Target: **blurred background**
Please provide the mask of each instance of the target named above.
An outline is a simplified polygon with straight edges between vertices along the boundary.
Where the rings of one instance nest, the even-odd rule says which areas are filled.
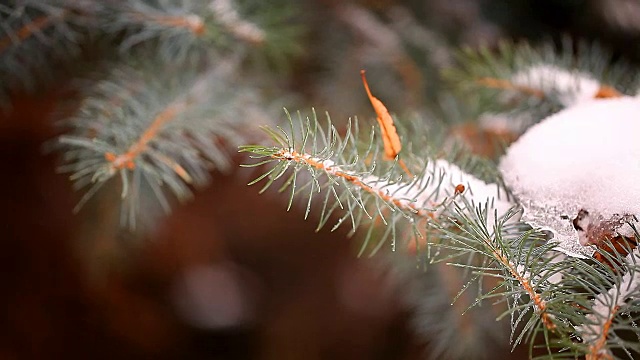
[[[415,329],[416,308],[405,297],[416,278],[399,273],[378,257],[357,259],[358,237],[348,238],[345,231],[315,231],[315,220],[304,221],[301,212],[285,212],[286,197],[273,191],[258,196],[258,189],[244,185],[257,173],[239,167],[226,174],[214,174],[213,183],[156,225],[151,233],[133,236],[118,226],[117,195],[107,191],[98,195],[99,201],[75,215],[71,211],[80,198],[64,175],[57,174],[58,154],[43,151],[43,145],[61,132],[51,117],[71,95],[64,77],[40,92],[10,94],[11,110],[0,114],[0,198],[2,203],[0,273],[0,359],[95,358],[154,359],[428,359],[434,346],[426,334]],[[564,36],[600,42],[618,57],[636,64],[640,55],[634,45],[640,33],[640,0],[309,0],[297,2],[304,25],[303,49],[274,85],[292,95],[273,107],[316,107],[338,119],[372,116],[357,71],[367,67],[371,86],[390,109],[419,109],[422,104],[439,98],[437,70],[453,63],[453,51],[460,46],[496,45],[502,39],[557,42]],[[527,358],[527,349],[496,346],[492,358]],[[247,159],[233,155],[237,164]],[[449,292],[446,288],[423,290]],[[455,336],[473,337],[472,332]],[[495,332],[505,332],[498,324]]]

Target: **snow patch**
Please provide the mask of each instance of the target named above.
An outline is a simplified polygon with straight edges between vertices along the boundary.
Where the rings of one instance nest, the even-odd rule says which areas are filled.
[[[578,235],[572,223],[581,209],[605,218],[628,215],[640,216],[640,118],[640,99],[626,97],[590,101],[571,107],[553,115],[533,126],[518,140],[512,144],[499,165],[505,181],[519,199],[525,210],[523,220],[536,227],[551,230],[559,241],[561,250],[573,256],[588,256],[594,251],[578,244]]]
[[[484,113],[478,117],[477,121],[478,121],[480,128],[498,133],[520,134],[524,132],[530,124],[531,124],[535,121],[530,115],[526,114],[493,113]]]
[[[433,210],[436,217],[440,214],[443,208],[441,205],[449,201],[454,202],[464,208],[462,196],[475,206],[489,204],[487,225],[490,230],[494,222],[494,210],[497,210],[498,217],[503,215],[516,204],[508,200],[505,192],[495,183],[488,184],[477,178],[465,172],[457,166],[443,159],[438,159],[429,163],[423,178],[414,182],[414,186],[409,186],[405,183],[393,183],[371,176],[364,179],[364,183],[386,194],[398,199],[407,205],[412,204],[417,208]],[[464,191],[460,194],[454,193],[457,185],[464,185]]]
[[[596,79],[585,73],[574,70],[568,70],[556,66],[544,64],[533,66],[515,74],[510,80],[515,84],[541,90],[546,94],[554,94],[564,106],[570,106],[587,101],[592,100],[601,88],[601,84]]]

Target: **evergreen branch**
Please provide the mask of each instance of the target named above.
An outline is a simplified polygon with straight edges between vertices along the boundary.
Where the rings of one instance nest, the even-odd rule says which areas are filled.
[[[484,48],[477,50],[468,48],[458,55],[460,66],[447,72],[447,77],[464,93],[472,91],[477,95],[487,112],[497,112],[514,111],[531,114],[535,121],[563,108],[584,100],[622,96],[626,93],[635,92],[638,82],[636,77],[629,75],[629,68],[625,63],[611,61],[612,56],[598,45],[574,44],[569,41],[565,41],[560,52],[549,45],[534,48],[527,44],[519,44],[501,43],[496,53]]]
[[[613,358],[612,349],[619,347],[633,359],[632,351],[638,351],[637,343],[625,341],[617,331],[631,331],[637,333],[633,319],[622,325],[621,314],[626,313],[628,317],[636,317],[637,306],[627,302],[635,298],[640,283],[636,275],[637,267],[629,267],[624,276],[615,275],[624,271],[621,267],[610,268],[602,264],[594,266],[581,259],[563,257],[554,261],[555,244],[535,237],[532,231],[518,228],[523,225],[508,226],[512,213],[499,218],[491,232],[485,225],[486,211],[479,207],[472,217],[467,210],[457,209],[452,220],[453,228],[443,221],[430,223],[442,232],[440,248],[454,251],[453,255],[439,260],[451,261],[457,257],[462,258],[452,263],[457,266],[468,269],[479,275],[502,278],[504,282],[486,294],[481,295],[479,299],[499,298],[513,298],[506,313],[512,315],[512,331],[516,331],[530,308],[534,310],[533,315],[520,330],[520,334],[514,341],[514,346],[522,341],[528,333],[527,341],[532,344],[536,334],[540,331],[537,324],[541,324],[549,357],[557,357],[559,352],[551,350],[551,346],[557,345],[561,352],[571,349],[577,352],[584,352],[591,359]],[[482,255],[488,259],[477,265],[462,256],[466,253]],[[582,339],[585,346],[573,342],[576,336]],[[499,269],[504,274],[498,275],[491,271],[492,267]],[[618,256],[611,260],[612,264],[622,263]],[[529,300],[520,304],[521,296],[526,296]],[[576,354],[569,352],[567,356]]]
[[[258,106],[250,90],[234,97],[224,92],[228,76],[235,67],[233,59],[222,63],[202,74],[185,72],[182,68],[163,68],[163,80],[151,66],[141,70],[134,68],[115,69],[110,77],[94,85],[86,94],[87,98],[76,116],[66,122],[74,129],[72,134],[64,135],[58,140],[65,148],[65,162],[60,171],[72,173],[71,178],[79,188],[91,186],[78,205],[78,210],[109,180],[118,174],[121,179],[124,223],[134,228],[141,204],[149,202],[141,198],[148,192],[167,213],[170,209],[170,203],[163,191],[163,185],[179,200],[185,200],[191,196],[189,185],[202,186],[209,181],[209,168],[224,170],[229,167],[229,159],[224,147],[239,141],[239,120]],[[233,110],[227,107],[223,112],[218,109],[222,102],[228,106],[239,102],[244,103]],[[113,111],[113,103],[120,103],[120,109]],[[135,89],[145,88],[141,93]]]
[[[111,152],[106,152],[104,155],[106,160],[111,163],[112,171],[121,170],[126,167],[127,169],[132,170],[135,168],[135,161],[140,156],[148,149],[148,144],[158,137],[163,127],[169,122],[175,119],[178,114],[185,111],[190,106],[188,99],[182,99],[169,105],[159,113],[144,132],[140,135],[139,139],[132,144],[125,152],[117,155]],[[182,174],[186,173],[182,167],[172,161],[163,160],[167,158],[163,156],[158,158],[167,164],[172,164],[171,168],[182,177],[187,180]]]
[[[589,360],[604,359],[612,359],[613,356],[611,351],[612,347],[609,343],[613,330],[615,327],[614,322],[622,311],[632,312],[627,302],[630,298],[634,298],[637,293],[640,286],[640,279],[637,275],[638,268],[635,265],[639,255],[637,250],[635,250],[627,256],[625,263],[628,264],[628,271],[621,277],[616,277],[616,282],[611,288],[596,295],[593,301],[593,305],[591,309],[591,313],[587,315],[585,323],[576,329],[578,333],[582,338],[584,343],[588,346],[588,351],[585,358]]]
[[[136,46],[155,41],[159,52],[168,59],[181,60],[193,50],[206,48],[207,43],[205,37],[207,30],[206,16],[207,10],[203,2],[197,2],[179,0],[163,1],[134,0],[123,2],[115,2],[104,7],[100,16],[103,20],[102,27],[106,32],[118,35],[122,33],[125,35],[119,43],[120,51],[125,52]]]
[[[68,9],[61,9],[60,11],[50,14],[43,14],[33,19],[29,19],[27,23],[23,24],[20,28],[9,31],[5,30],[6,33],[0,38],[0,54],[4,52],[9,46],[16,46],[21,42],[42,32],[42,30],[55,24],[56,22],[64,20],[68,13]]]
[[[257,0],[217,0],[209,5],[209,9],[213,14],[211,22],[216,27],[212,27],[212,32],[221,35],[216,37],[216,43],[222,47],[237,48],[239,39],[251,52],[250,60],[263,69],[265,65],[279,71],[287,71],[292,60],[303,53],[304,49],[302,41],[302,37],[307,27],[303,22],[301,11],[302,6],[295,2],[284,0],[273,0],[268,2]]]
[[[611,327],[616,315],[620,309],[620,306],[614,306],[610,311],[609,316],[602,325],[600,329],[600,334],[598,338],[589,346],[589,353],[586,357],[586,360],[602,360],[611,358],[610,352],[606,349],[607,339]]]
[[[478,84],[491,88],[506,90],[512,90],[541,99],[552,96],[550,90],[543,90],[542,87],[536,88],[526,85],[519,84],[510,80],[485,77],[477,80]],[[612,98],[625,96],[620,92],[611,86],[605,85],[600,85],[597,90],[593,95],[594,99]]]
[[[551,309],[550,305],[563,303],[558,296],[552,302],[537,289],[549,287],[549,278],[555,271],[559,271],[565,264],[551,266],[549,256],[554,244],[536,245],[537,239],[532,231],[522,231],[522,225],[513,222],[519,211],[516,207],[496,219],[491,232],[487,226],[491,221],[486,221],[488,204],[479,204],[472,213],[457,205],[451,222],[432,223],[441,233],[440,247],[456,251],[456,258],[466,254],[480,254],[487,259],[478,266],[470,266],[468,259],[461,259],[452,263],[473,270],[481,276],[497,276],[494,272],[487,270],[492,267],[502,271],[503,275],[498,276],[505,281],[488,293],[480,295],[479,299],[496,298],[509,298],[520,299],[523,295],[529,299],[522,305],[516,300],[509,302],[509,309],[506,314],[512,314],[512,331],[516,331],[518,324],[526,314],[526,309],[533,308],[535,314],[520,331],[520,335],[514,340],[514,346],[520,342],[527,333],[531,338],[537,331],[534,319],[539,319],[546,332],[555,333],[564,333],[564,329],[559,329],[556,314],[566,314],[566,312],[558,312]],[[521,314],[514,318],[516,312]],[[473,205],[467,204],[467,209]]]
[[[256,49],[255,53],[266,56],[271,59],[284,60],[300,52],[299,38],[300,30],[293,18],[295,11],[290,3],[257,2],[246,0],[236,2],[231,0],[196,1],[180,0],[133,0],[124,2],[117,1],[103,7],[100,17],[106,19],[100,24],[103,30],[116,36],[121,52],[127,52],[132,48],[152,43],[163,59],[183,61],[185,59],[196,60],[207,59],[238,51],[239,47],[249,50]],[[240,47],[237,40],[241,40]]]
[[[393,249],[396,242],[396,225],[402,221],[409,221],[416,216],[424,216],[429,211],[410,204],[412,195],[399,194],[399,190],[415,187],[408,182],[403,181],[401,175],[396,175],[396,166],[386,167],[383,161],[378,167],[379,146],[374,146],[374,134],[373,129],[365,153],[360,153],[358,149],[359,128],[357,120],[348,128],[346,137],[342,140],[328,118],[326,132],[319,125],[314,113],[313,121],[307,118],[305,123],[299,113],[300,131],[295,130],[290,116],[290,133],[281,129],[277,132],[268,128],[264,129],[280,147],[267,147],[255,145],[241,147],[239,151],[255,153],[258,158],[267,158],[259,163],[245,166],[256,166],[275,162],[273,167],[250,183],[254,184],[264,179],[268,179],[261,192],[267,189],[289,169],[293,167],[293,173],[280,189],[280,192],[290,188],[289,210],[295,196],[303,190],[309,188],[305,219],[310,212],[313,198],[324,190],[325,194],[319,221],[318,229],[324,226],[338,208],[342,212],[332,230],[336,229],[345,222],[351,223],[352,233],[365,221],[371,225],[380,221],[388,226],[381,239],[373,248],[372,255],[391,237]],[[361,252],[369,245],[373,232],[370,227]],[[309,177],[297,176],[300,170],[305,170]],[[367,165],[357,159],[370,159]]]
[[[158,14],[152,15],[136,12],[134,12],[130,15],[135,19],[136,22],[150,22],[155,23],[161,26],[165,26],[171,28],[183,28],[194,34],[196,36],[201,36],[205,33],[205,28],[203,20],[200,16],[194,14],[178,15],[160,15]]]
[[[503,266],[520,285],[524,290],[531,300],[538,316],[540,316],[542,322],[545,327],[551,331],[555,331],[556,327],[552,317],[548,312],[546,302],[539,293],[537,293],[532,282],[530,272],[519,270],[517,265],[515,265],[498,249],[489,244],[488,246],[492,256]]]
[[[314,118],[303,121],[300,113],[298,131],[289,115],[290,131],[264,129],[279,146],[271,147],[256,145],[242,146],[239,151],[253,153],[260,162],[246,166],[276,164],[249,184],[267,180],[261,192],[267,189],[288,170],[292,169],[293,173],[279,191],[290,189],[289,209],[295,195],[300,192],[298,181],[305,182],[301,188],[310,188],[305,219],[309,212],[312,201],[324,189],[326,193],[320,216],[320,228],[326,223],[332,213],[339,208],[344,211],[334,229],[347,220],[351,220],[352,233],[365,221],[371,226],[366,234],[364,249],[373,235],[373,225],[379,223],[389,225],[382,235],[383,240],[390,236],[395,249],[397,225],[412,229],[415,236],[422,236],[422,230],[417,225],[438,219],[450,205],[462,197],[468,197],[482,203],[497,196],[493,187],[465,173],[456,166],[443,159],[429,161],[416,158],[406,164],[409,168],[420,169],[414,177],[405,179],[397,156],[393,164],[385,161],[380,144],[374,145],[375,133],[360,138],[357,121],[347,127],[347,133],[343,139],[328,119],[326,132],[319,125],[314,112]],[[305,178],[296,174],[303,169],[311,176]],[[496,201],[496,206],[504,208],[504,202]],[[374,253],[382,245],[382,241],[372,249]],[[367,149],[363,154],[361,149]]]
[[[395,196],[384,189],[385,183],[381,187],[374,185],[380,181],[375,178],[360,177],[344,170],[330,162],[315,158],[308,154],[298,154],[296,151],[290,152],[282,150],[277,153],[270,156],[274,159],[282,161],[289,161],[315,168],[335,177],[341,178],[366,192],[374,195],[384,201],[393,204],[397,208],[415,214],[419,217],[425,217],[434,218],[434,213],[418,206],[415,203],[409,202],[404,198],[400,198]],[[365,181],[371,181],[366,184]]]
[[[541,99],[547,96],[543,90],[524,85],[516,84],[511,81],[505,79],[501,79],[488,77],[484,77],[476,80],[478,84],[491,88],[506,90],[513,90],[529,95],[536,97]]]
[[[265,31],[255,24],[242,18],[235,7],[232,0],[212,0],[209,6],[213,13],[216,20],[230,33],[239,39],[247,42],[251,44],[260,45],[264,43],[266,39],[266,35]]]
[[[78,42],[84,36],[84,32],[79,31],[83,19],[87,18],[87,10],[83,4],[77,4],[61,0],[46,2],[28,0],[0,5],[0,76],[3,80],[0,86],[0,102],[10,93],[21,90],[34,91],[40,81],[52,79],[57,72],[52,69],[52,59],[61,59],[66,60],[75,56],[79,51]]]
[[[347,133],[344,139],[340,137],[328,118],[327,123],[327,131],[323,130],[319,125],[314,113],[314,120],[307,118],[305,123],[298,112],[299,130],[295,130],[290,116],[290,132],[264,129],[280,147],[267,147],[255,145],[241,147],[240,151],[253,153],[263,160],[253,166],[275,163],[274,167],[249,184],[254,184],[264,179],[269,179],[260,192],[268,188],[289,169],[293,168],[293,173],[279,190],[291,189],[289,209],[295,195],[306,188],[310,188],[305,217],[309,214],[313,198],[324,190],[325,194],[318,229],[324,226],[338,208],[344,212],[339,218],[332,231],[348,220],[353,232],[366,221],[371,226],[368,231],[361,252],[371,244],[373,255],[390,238],[394,249],[396,242],[396,226],[403,222],[407,224],[415,222],[415,218],[431,217],[436,204],[426,200],[436,198],[438,191],[426,192],[427,185],[436,183],[439,179],[420,179],[404,180],[398,170],[395,162],[389,166],[386,161],[380,161],[380,146],[374,144],[374,130],[368,137],[364,153],[359,150],[360,142],[359,128],[357,120],[347,128]],[[379,242],[375,246],[369,242],[374,233],[373,225],[380,222],[388,225]],[[305,169],[309,177],[298,176],[297,172]],[[358,159],[367,159],[366,164]],[[301,186],[297,183],[301,181],[306,182]],[[425,166],[421,174],[427,171]]]

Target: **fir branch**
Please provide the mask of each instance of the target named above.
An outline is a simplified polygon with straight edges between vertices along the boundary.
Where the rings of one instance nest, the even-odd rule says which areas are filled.
[[[106,152],[104,155],[106,160],[111,163],[112,171],[122,170],[125,167],[131,170],[135,169],[135,161],[140,156],[148,149],[148,144],[153,141],[158,137],[163,127],[169,122],[175,119],[178,114],[185,111],[190,105],[188,99],[180,99],[177,102],[170,104],[158,114],[148,127],[132,145],[128,148],[126,152],[117,155],[111,152]],[[179,175],[187,182],[190,182],[190,177],[186,176],[186,173],[183,168],[163,155],[159,159],[169,165]]]
[[[420,237],[424,230],[417,227],[425,221],[437,220],[449,206],[463,196],[483,202],[496,197],[495,184],[489,185],[465,173],[456,166],[443,159],[431,160],[423,158],[412,158],[407,167],[419,170],[413,178],[406,178],[399,164],[399,155],[391,165],[385,160],[380,145],[375,143],[375,133],[373,129],[369,136],[360,137],[358,122],[348,125],[345,137],[340,137],[328,118],[326,131],[320,127],[314,113],[314,118],[305,120],[298,114],[299,125],[295,127],[289,115],[290,131],[264,129],[279,146],[273,147],[254,145],[240,147],[240,152],[250,152],[261,161],[245,166],[256,166],[270,164],[275,165],[249,184],[254,184],[262,180],[268,180],[260,192],[269,188],[291,168],[292,172],[279,191],[290,190],[289,210],[296,194],[300,192],[299,188],[309,188],[305,219],[310,212],[312,200],[324,190],[326,194],[320,216],[320,228],[326,223],[332,213],[339,208],[343,211],[334,229],[349,219],[354,233],[363,222],[369,225],[361,252],[368,246],[373,235],[373,227],[380,223],[388,226],[381,239],[374,248],[374,254],[387,237],[391,238],[393,250],[397,246],[396,226],[403,226],[407,229],[413,229],[413,234]],[[310,177],[297,176],[301,170],[306,170]],[[496,206],[504,210],[505,203],[496,200]],[[333,197],[334,203],[329,202]]]
[[[382,187],[376,185],[380,180],[376,178],[364,177],[357,176],[350,172],[346,172],[332,162],[315,158],[309,154],[298,154],[296,151],[290,152],[282,150],[277,153],[272,155],[272,158],[282,161],[289,161],[320,170],[330,175],[343,179],[364,191],[374,195],[386,202],[394,204],[398,208],[417,215],[419,217],[434,217],[434,212],[419,207],[415,204],[406,200],[406,198],[396,197],[388,191],[384,189],[384,181]],[[369,180],[369,184],[364,182]]]
[[[267,2],[259,0],[217,0],[209,5],[209,11],[213,13],[211,23],[216,26],[212,28],[216,43],[222,48],[228,47],[234,49],[239,45],[238,38],[250,51],[251,57],[248,58],[262,68],[261,72],[277,70],[282,72],[288,70],[292,60],[303,53],[302,37],[305,33],[306,28],[301,12],[301,7],[298,3],[285,0],[274,0]],[[266,71],[264,66],[272,69]]]
[[[239,39],[255,45],[260,45],[264,43],[266,39],[266,35],[265,31],[255,24],[242,18],[235,7],[232,0],[212,0],[209,6],[213,13],[216,20],[230,33]]]
[[[491,88],[506,90],[512,90],[541,99],[553,97],[553,92],[548,89],[544,89],[546,86],[539,86],[537,89],[531,86],[520,84],[512,80],[511,80],[487,77],[476,80],[478,84]],[[611,86],[605,85],[600,85],[597,90],[592,96],[595,99],[612,98],[625,96],[620,92]]]
[[[596,295],[589,315],[587,315],[585,323],[575,328],[583,341],[588,347],[588,351],[585,358],[589,360],[604,359],[612,359],[613,357],[611,350],[615,346],[609,342],[616,341],[611,339],[613,330],[618,326],[614,324],[620,314],[625,311],[630,312],[632,311],[627,301],[636,297],[640,286],[640,277],[638,277],[638,269],[636,263],[640,255],[636,249],[627,256],[624,262],[627,266],[628,270],[622,277],[616,277],[616,281],[611,288]],[[634,347],[638,348],[637,343]]]
[[[74,58],[79,52],[78,43],[86,33],[80,31],[84,20],[88,17],[89,9],[84,3],[71,3],[63,0],[46,2],[29,0],[18,2],[10,2],[6,4],[0,4],[0,76],[3,80],[0,86],[0,103],[8,93],[19,91],[34,91],[42,80],[50,80],[57,72],[52,69],[52,60],[62,60],[67,61]]]
[[[437,246],[454,253],[436,261],[446,261],[451,264],[471,270],[480,277],[497,277],[503,280],[501,284],[487,293],[480,295],[478,301],[491,298],[504,299],[513,298],[506,313],[512,315],[512,337],[519,328],[520,334],[513,341],[514,346],[518,344],[527,336],[531,343],[538,330],[538,325],[542,326],[547,337],[551,334],[563,336],[572,329],[563,325],[564,316],[575,317],[575,310],[571,310],[565,303],[565,297],[554,293],[557,286],[548,281],[553,274],[567,269],[567,263],[552,263],[553,243],[541,242],[539,236],[533,230],[528,230],[515,221],[520,210],[513,208],[502,216],[495,218],[492,230],[486,225],[492,223],[486,220],[490,204],[477,204],[473,213],[457,205],[449,221],[431,222],[432,226],[439,230],[440,238]],[[473,265],[468,256],[484,257],[479,265]],[[530,318],[521,329],[518,325],[528,315]],[[490,269],[500,270],[502,274],[497,274]],[[527,309],[534,309],[533,314],[527,313]],[[523,303],[519,302],[524,298],[529,299]]]
[[[543,90],[524,85],[516,84],[511,81],[505,79],[501,79],[489,77],[484,77],[476,80],[478,84],[491,88],[506,90],[513,90],[542,99],[547,95]]]
[[[32,19],[30,19],[19,28],[10,30],[5,30],[5,34],[0,38],[0,53],[2,53],[10,46],[16,46],[27,39],[43,32],[42,30],[53,25],[59,21],[63,21],[69,12],[67,9],[59,9],[61,10],[50,14],[44,14]]]
[[[636,76],[629,76],[630,70],[628,65],[620,61],[614,62],[610,54],[600,46],[583,43],[574,44],[566,39],[559,51],[549,44],[537,47],[524,44],[501,43],[495,53],[484,47],[478,50],[466,48],[458,56],[459,66],[448,70],[447,77],[463,93],[474,92],[487,112],[498,112],[513,111],[529,114],[535,121],[572,104],[587,99],[618,97],[635,91],[638,82]]]
[[[102,28],[108,33],[118,35],[124,32],[124,37],[119,43],[120,50],[124,53],[137,46],[155,41],[159,52],[164,58],[174,60],[182,60],[194,50],[202,50],[206,48],[205,36],[207,31],[206,15],[208,10],[202,1],[185,1],[179,0],[161,1],[135,0],[125,2],[117,1],[107,5],[101,11]]]
[[[340,209],[344,212],[339,218],[332,231],[348,220],[354,233],[364,221],[370,226],[365,238],[361,253],[370,245],[370,241],[374,234],[373,227],[376,223],[381,222],[389,226],[371,252],[373,256],[389,237],[394,250],[397,238],[396,226],[403,222],[410,228],[416,218],[432,216],[437,204],[427,201],[437,198],[438,190],[430,188],[431,192],[426,192],[429,184],[439,187],[438,179],[417,178],[405,180],[394,162],[390,166],[380,159],[380,146],[374,143],[375,134],[373,127],[369,136],[360,137],[358,120],[347,128],[347,133],[344,138],[340,137],[328,117],[326,132],[319,125],[314,113],[314,118],[304,120],[298,112],[299,125],[298,130],[294,130],[293,120],[289,117],[291,131],[287,132],[283,130],[277,132],[265,127],[265,130],[279,146],[269,147],[254,145],[241,147],[240,152],[249,152],[262,161],[247,166],[255,166],[273,163],[273,167],[250,183],[254,184],[264,179],[268,180],[261,192],[267,189],[289,169],[293,167],[291,175],[279,190],[291,189],[288,210],[292,205],[294,197],[304,189],[309,188],[305,218],[309,215],[313,198],[318,197],[320,192],[325,191],[318,229],[324,226],[336,210]],[[359,149],[360,141],[368,138],[363,151]],[[306,170],[310,177],[297,176],[301,170]],[[433,174],[425,166],[420,174]],[[358,159],[368,159],[366,163]],[[421,200],[415,199],[422,194]]]
[[[163,68],[164,79],[159,78],[151,66],[142,71],[135,68],[115,69],[109,78],[98,83],[87,94],[87,98],[76,116],[66,122],[73,127],[73,133],[60,137],[59,141],[65,150],[65,163],[60,171],[73,173],[71,177],[79,188],[89,186],[89,190],[83,197],[77,207],[81,207],[109,180],[118,174],[121,179],[124,223],[133,227],[141,205],[142,188],[146,188],[167,213],[170,209],[170,203],[161,187],[165,185],[178,200],[187,200],[191,195],[188,185],[202,186],[209,181],[208,171],[212,168],[225,171],[229,166],[229,159],[224,147],[236,143],[241,138],[238,126],[246,113],[251,111],[257,105],[251,91],[235,96],[223,94],[228,75],[235,67],[235,59],[222,63],[202,74],[185,72],[180,68],[171,69]],[[238,102],[246,102],[241,106],[222,110],[217,109],[222,102],[229,106]],[[112,109],[113,103],[121,103],[120,109]],[[134,90],[144,88],[142,92]]]
[[[149,44],[153,45],[163,59],[174,61],[207,59],[236,52],[240,46],[279,61],[300,53],[299,37],[300,30],[293,18],[295,11],[290,3],[267,3],[247,0],[235,2],[231,0],[198,1],[178,0],[133,0],[124,2],[117,1],[104,7],[100,15],[103,20],[100,27],[108,33],[116,36],[121,52],[125,53],[134,48]]]
[[[194,14],[178,15],[160,15],[158,14],[150,15],[138,12],[138,13],[135,12],[130,15],[135,19],[136,22],[150,22],[155,23],[161,26],[166,26],[170,28],[183,28],[194,34],[196,36],[200,36],[204,34],[205,30],[203,19],[199,16]]]
[[[589,346],[589,353],[586,357],[586,360],[600,360],[611,359],[612,357],[610,353],[606,348],[607,338],[611,329],[612,325],[616,315],[620,309],[620,306],[614,306],[610,311],[609,316],[599,328],[600,334],[598,338]]]
[[[528,271],[524,270],[524,266],[518,266],[509,260],[501,250],[489,243],[487,246],[489,249],[490,253],[510,274],[520,285],[524,290],[531,300],[537,314],[540,318],[544,326],[551,331],[555,331],[556,327],[554,323],[553,318],[548,312],[546,302],[536,290],[531,279],[531,275]]]

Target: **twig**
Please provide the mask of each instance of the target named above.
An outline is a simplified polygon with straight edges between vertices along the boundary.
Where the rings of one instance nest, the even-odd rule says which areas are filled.
[[[476,80],[478,84],[491,88],[494,88],[508,90],[514,90],[530,95],[540,98],[544,98],[546,96],[544,91],[527,86],[523,85],[516,84],[512,82],[507,80],[489,77],[485,77]]]
[[[171,104],[158,114],[148,128],[145,130],[137,141],[131,145],[127,151],[119,155],[109,152],[105,153],[105,158],[114,170],[120,170],[124,168],[131,169],[135,169],[135,160],[140,154],[146,150],[148,145],[158,134],[164,125],[174,119],[176,115],[189,106],[189,101],[183,100],[178,102]],[[176,162],[168,163],[179,175],[185,172]],[[177,167],[170,165],[177,165]]]
[[[613,358],[606,348],[606,342],[611,326],[616,315],[620,308],[620,306],[614,306],[611,310],[607,319],[603,324],[602,331],[599,336],[594,343],[589,346],[589,353],[586,355],[585,360],[608,360]]]
[[[435,218],[435,213],[418,207],[413,203],[400,199],[388,194],[388,192],[365,183],[361,178],[342,170],[338,167],[333,165],[329,165],[317,160],[309,155],[305,154],[300,154],[294,151],[292,153],[281,149],[281,151],[271,156],[279,160],[287,160],[306,164],[314,168],[324,171],[338,177],[342,178],[369,193],[376,195],[387,202],[392,203],[401,209],[409,211],[421,217]]]
[[[203,21],[201,17],[193,14],[182,16],[173,16],[151,15],[140,13],[135,13],[133,17],[139,21],[151,21],[159,24],[177,28],[186,28],[198,37],[204,34],[206,29]]]
[[[534,96],[541,99],[547,96],[543,90],[524,85],[516,84],[508,80],[489,77],[484,77],[476,80],[478,84],[491,88],[518,91],[528,95]],[[624,96],[619,91],[612,87],[607,85],[601,85],[597,92],[592,97],[596,99],[614,98]]]
[[[547,312],[547,307],[546,302],[535,290],[530,278],[525,275],[521,275],[516,266],[510,261],[498,250],[490,246],[491,251],[493,255],[504,267],[508,269],[512,276],[519,282],[521,286],[526,292],[532,301],[536,311],[545,327],[553,332],[557,328],[553,321],[553,316]]]
[[[209,6],[213,12],[217,21],[219,21],[224,28],[239,39],[255,45],[260,45],[264,43],[266,39],[266,34],[259,26],[242,18],[233,5],[232,0],[213,0]]]
[[[23,41],[29,38],[39,31],[51,25],[55,22],[63,18],[68,14],[68,10],[63,10],[58,13],[39,16],[32,21],[24,25],[13,34],[8,34],[0,39],[0,53],[4,52],[7,48],[18,41]]]
[[[592,324],[586,324],[577,328],[578,333],[582,336],[584,343],[589,344],[589,352],[586,356],[586,360],[597,360],[612,359],[612,355],[606,346],[613,322],[616,316],[626,303],[625,302],[640,285],[640,281],[635,270],[630,270],[625,273],[620,282],[606,292],[598,294],[594,300],[593,313],[587,316]],[[630,264],[634,256],[638,256],[638,250],[635,250],[626,257]]]

